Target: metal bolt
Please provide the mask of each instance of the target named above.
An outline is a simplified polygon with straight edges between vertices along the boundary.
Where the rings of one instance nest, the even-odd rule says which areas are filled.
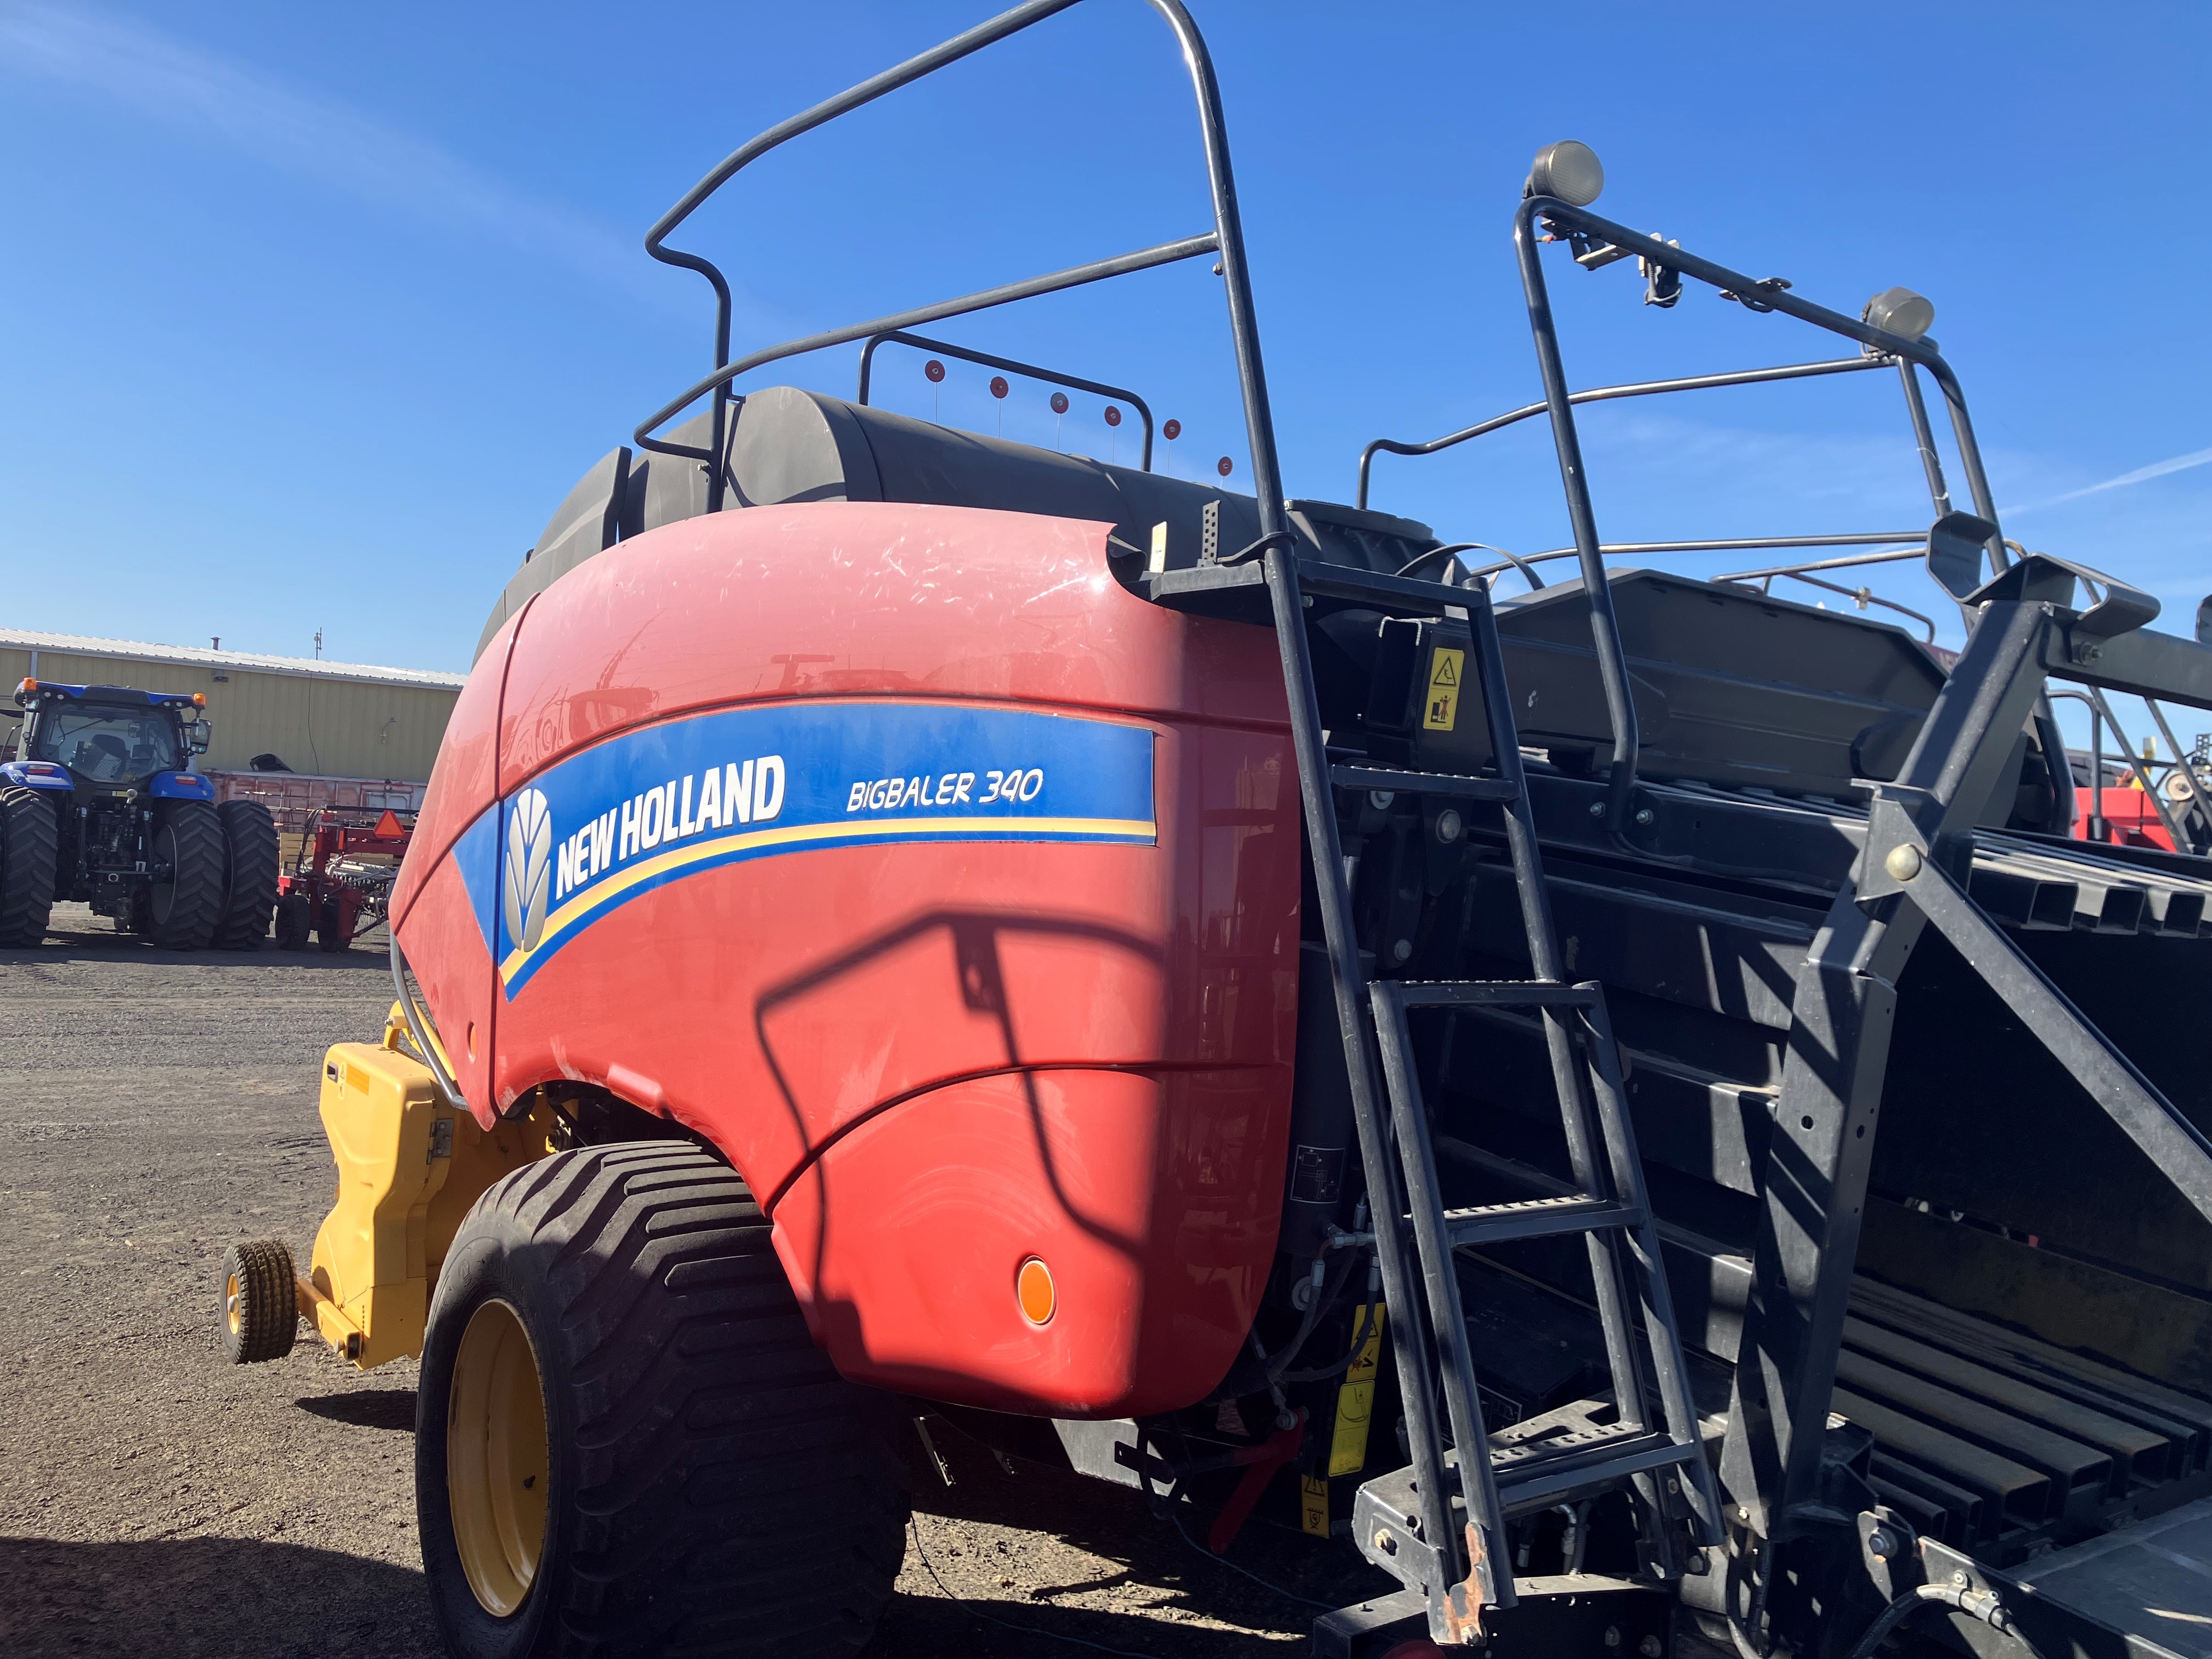
[[[1914,879],[1923,868],[1923,859],[1917,848],[1909,844],[1901,844],[1892,848],[1885,858],[1884,867],[1892,878],[1901,882]]]
[[[1635,822],[1640,826],[1649,826],[1656,821],[1656,815],[1652,809],[1647,807],[1639,810],[1635,815]]]
[[[1370,803],[1376,811],[1387,811],[1394,803],[1395,793],[1384,790],[1374,790],[1370,792],[1369,798]]]
[[[1898,1540],[1885,1528],[1877,1528],[1869,1534],[1866,1542],[1868,1553],[1878,1559],[1887,1560],[1897,1553]]]
[[[1621,1632],[1618,1626],[1608,1626],[1604,1632],[1603,1640],[1604,1645],[1608,1648],[1618,1648],[1621,1643]]]
[[[1396,1552],[1396,1540],[1389,1529],[1385,1528],[1377,1529],[1374,1536],[1374,1547],[1379,1553],[1388,1555],[1394,1555]]]
[[[1966,1588],[1970,1583],[1969,1576],[1962,1570],[1954,1571],[1951,1577],[1951,1582],[1954,1587],[1962,1589]]]
[[[1409,939],[1401,939],[1394,944],[1392,952],[1394,960],[1399,963],[1403,963],[1410,958],[1413,948]]]
[[[1638,1652],[1645,1659],[1660,1659],[1664,1650],[1659,1638],[1655,1635],[1646,1635],[1639,1644]]]
[[[1669,1478],[1667,1482],[1667,1488],[1670,1495],[1679,1495],[1680,1489],[1680,1480],[1674,1478]]]
[[[1455,809],[1446,809],[1438,814],[1435,825],[1435,832],[1438,840],[1446,844],[1456,842],[1463,832],[1463,818]]]
[[[1589,810],[1590,815],[1595,817],[1604,817],[1607,810],[1604,801],[1592,801]]]

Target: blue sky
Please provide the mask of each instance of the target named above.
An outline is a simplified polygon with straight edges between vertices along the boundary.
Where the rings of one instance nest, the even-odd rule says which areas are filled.
[[[427,667],[463,667],[490,601],[574,479],[708,362],[706,287],[643,256],[644,227],[726,151],[773,121],[988,15],[988,4],[815,0],[808,5],[137,6],[0,1],[0,170],[6,204],[0,615],[18,626],[294,653]],[[2182,632],[2212,576],[2212,347],[2201,295],[2212,267],[2210,13],[2197,5],[1949,4],[1926,8],[1194,3],[1224,83],[1290,490],[1348,500],[1358,449],[1372,435],[1431,436],[1537,395],[1508,227],[1531,152],[1572,135],[1606,159],[1604,211],[1848,311],[1894,283],[1936,301],[1936,334],[1966,383],[2010,534],[2150,586]],[[1207,208],[1186,83],[1163,25],[1136,0],[1099,0],[776,155],[704,210],[678,240],[721,259],[738,289],[738,349],[1205,228]],[[1614,405],[1584,421],[1601,532],[1610,540],[1914,527],[1929,516],[1893,376],[1863,377]],[[942,327],[957,339],[1135,387],[1187,428],[1171,464],[1188,474],[1226,453],[1249,482],[1217,283],[1196,263]],[[1692,292],[1674,312],[1646,310],[1632,265],[1587,276],[1558,259],[1553,276],[1570,377],[1581,385],[1839,355],[1815,331]],[[1380,461],[1375,504],[1525,552],[1566,539],[1547,433],[1538,422],[1440,459]],[[1003,411],[955,364],[944,418],[1104,454],[1110,435],[1085,398],[1055,432],[1042,387],[1019,384]],[[915,360],[884,356],[881,400],[927,416],[933,395]],[[849,349],[769,375],[851,395]],[[1908,567],[1877,586],[1929,611],[1933,590]]]

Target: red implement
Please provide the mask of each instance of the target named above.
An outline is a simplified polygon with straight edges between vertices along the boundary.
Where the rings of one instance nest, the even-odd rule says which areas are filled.
[[[1299,808],[1272,636],[1147,605],[1109,577],[1103,525],[974,509],[842,502],[709,516],[624,540],[532,600],[490,642],[457,705],[391,913],[471,1103],[483,1121],[541,1083],[591,1083],[702,1133],[727,1156],[773,1216],[776,1248],[816,1336],[848,1377],[942,1400],[1060,1415],[1135,1415],[1190,1404],[1220,1381],[1249,1328],[1272,1263],[1284,1187],[1298,954]]]

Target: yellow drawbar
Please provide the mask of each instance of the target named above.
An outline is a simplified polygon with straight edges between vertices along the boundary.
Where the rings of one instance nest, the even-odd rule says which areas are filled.
[[[484,1190],[507,1172],[546,1155],[548,1124],[535,1115],[483,1131],[468,1113],[445,1103],[428,1066],[388,1046],[344,1042],[327,1050],[324,1067],[319,1112],[337,1169],[337,1200],[316,1237],[310,1277],[299,1286],[301,1310],[332,1347],[364,1370],[421,1352],[432,1285],[462,1218]]]

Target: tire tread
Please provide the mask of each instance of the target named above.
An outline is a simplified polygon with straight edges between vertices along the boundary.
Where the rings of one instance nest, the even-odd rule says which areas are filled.
[[[166,826],[173,835],[177,854],[168,915],[155,917],[149,903],[145,909],[147,937],[158,947],[189,951],[207,948],[216,931],[223,897],[224,864],[222,822],[212,802],[189,799],[162,802],[155,821],[156,833]]]
[[[716,1639],[731,1607],[755,1610],[738,1648],[802,1659],[847,1659],[865,1646],[889,1600],[904,1550],[905,1499],[896,1463],[870,1421],[864,1397],[813,1344],[772,1245],[770,1226],[741,1177],[708,1152],[684,1143],[642,1141],[566,1152],[507,1176],[483,1193],[455,1239],[457,1254],[477,1235],[530,1241],[557,1315],[562,1358],[547,1370],[548,1387],[565,1386],[574,1403],[575,1532],[547,1653],[677,1653]]]
[[[217,811],[225,852],[225,883],[212,942],[217,948],[237,951],[258,950],[269,933],[277,894],[280,848],[276,829],[269,809],[258,801],[233,800],[219,803]]]
[[[256,1240],[234,1245],[225,1255],[222,1268],[223,1283],[235,1273],[240,1286],[240,1328],[234,1338],[223,1324],[225,1346],[234,1364],[258,1363],[284,1358],[294,1346],[298,1322],[294,1263],[289,1248],[278,1240]]]
[[[35,947],[42,942],[49,925],[58,873],[59,821],[44,791],[14,786],[0,788],[0,948]]]

